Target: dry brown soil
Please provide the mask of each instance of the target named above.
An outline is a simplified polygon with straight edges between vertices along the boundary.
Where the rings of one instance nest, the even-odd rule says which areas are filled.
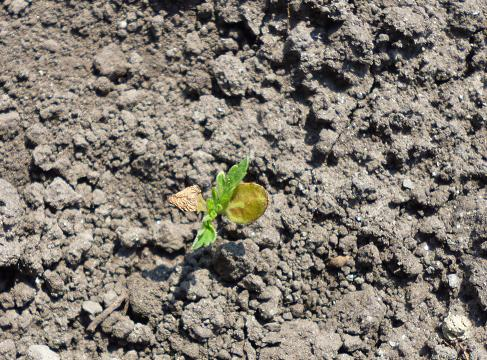
[[[487,359],[487,139],[487,2],[483,0],[228,0],[58,1],[5,0],[0,3],[0,359],[50,360],[113,359],[340,359]],[[167,205],[167,196],[197,183],[207,195],[215,175],[247,155],[252,158],[247,180],[265,185],[272,199],[266,215],[250,226],[236,226],[223,219],[218,224],[219,243],[193,253],[190,249],[200,218]],[[87,328],[92,320],[125,293],[128,298],[91,332]]]

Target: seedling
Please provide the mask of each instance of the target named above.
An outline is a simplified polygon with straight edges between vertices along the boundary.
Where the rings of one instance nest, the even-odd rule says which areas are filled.
[[[258,219],[266,210],[268,203],[268,196],[266,190],[261,186],[255,183],[246,183],[242,182],[247,172],[250,160],[246,158],[239,163],[231,167],[227,174],[220,172],[216,178],[216,186],[212,188],[211,195],[208,199],[204,200],[199,187],[196,185],[191,186],[169,197],[168,201],[183,211],[191,211],[204,212],[201,227],[197,234],[192,246],[193,250],[210,245],[216,241],[217,235],[213,222],[219,214],[225,216],[231,221],[238,224],[248,224]]]

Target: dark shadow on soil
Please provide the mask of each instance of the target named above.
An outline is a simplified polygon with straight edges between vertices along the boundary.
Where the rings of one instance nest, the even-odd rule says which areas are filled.
[[[0,268],[0,293],[4,292],[8,292],[13,286],[14,285],[17,274],[15,267],[3,267],[5,268]]]
[[[180,12],[195,9],[197,5],[201,4],[204,1],[200,0],[179,1],[169,0],[150,0],[149,3],[150,7],[152,7],[154,11],[158,12],[165,11],[170,17]]]
[[[166,281],[174,270],[174,268],[171,268],[164,265],[160,265],[151,270],[142,272],[143,277],[144,277],[156,282],[161,282]]]

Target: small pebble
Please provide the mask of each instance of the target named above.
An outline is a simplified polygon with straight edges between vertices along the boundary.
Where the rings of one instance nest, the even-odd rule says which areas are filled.
[[[349,256],[335,256],[329,260],[328,265],[333,268],[341,268],[347,264],[351,259],[351,257]]]
[[[83,302],[82,307],[83,310],[90,315],[96,315],[102,312],[103,310],[102,306],[98,303],[93,301],[89,301],[89,300]]]
[[[42,43],[42,48],[52,53],[59,51],[60,47],[59,43],[52,39],[48,39]]]
[[[3,355],[5,358],[10,359],[8,358],[14,359],[17,352],[16,345],[14,341],[10,339],[0,341],[0,355]]]
[[[113,303],[115,299],[116,299],[118,295],[117,294],[114,290],[109,290],[103,297],[103,303],[105,306],[106,307]]]
[[[95,189],[93,192],[93,201],[94,205],[99,206],[105,203],[106,201],[106,195],[103,191],[99,189]]]
[[[460,283],[460,281],[459,277],[455,274],[450,274],[448,275],[447,276],[448,283],[450,287],[450,288],[454,289],[458,287]]]
[[[9,5],[8,8],[8,12],[13,15],[18,15],[24,11],[28,6],[29,4],[27,1],[23,0],[12,0]]]
[[[412,190],[415,188],[413,182],[409,179],[407,178],[403,180],[402,184],[403,188],[407,189]]]
[[[454,314],[450,313],[444,321],[442,325],[442,332],[446,339],[451,341],[458,340],[463,340],[469,337],[472,324],[470,320],[466,316],[458,314]]]
[[[59,360],[60,356],[58,355],[47,346],[45,345],[32,345],[28,348],[27,355],[27,359],[30,360]]]

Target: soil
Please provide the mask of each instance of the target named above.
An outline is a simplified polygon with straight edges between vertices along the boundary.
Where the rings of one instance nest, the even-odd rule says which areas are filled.
[[[487,359],[487,96],[487,5],[486,1],[418,0],[232,0],[54,1],[3,0],[0,9],[0,359],[120,359]],[[218,244],[193,252],[190,247],[199,226],[199,216],[170,207],[166,198],[187,186],[199,185],[207,195],[215,175],[248,155],[252,158],[247,180],[264,185],[271,200],[265,216],[249,226],[237,226],[223,219],[218,224]],[[94,319],[101,320],[94,330],[88,326]],[[106,319],[97,317],[108,308]]]

